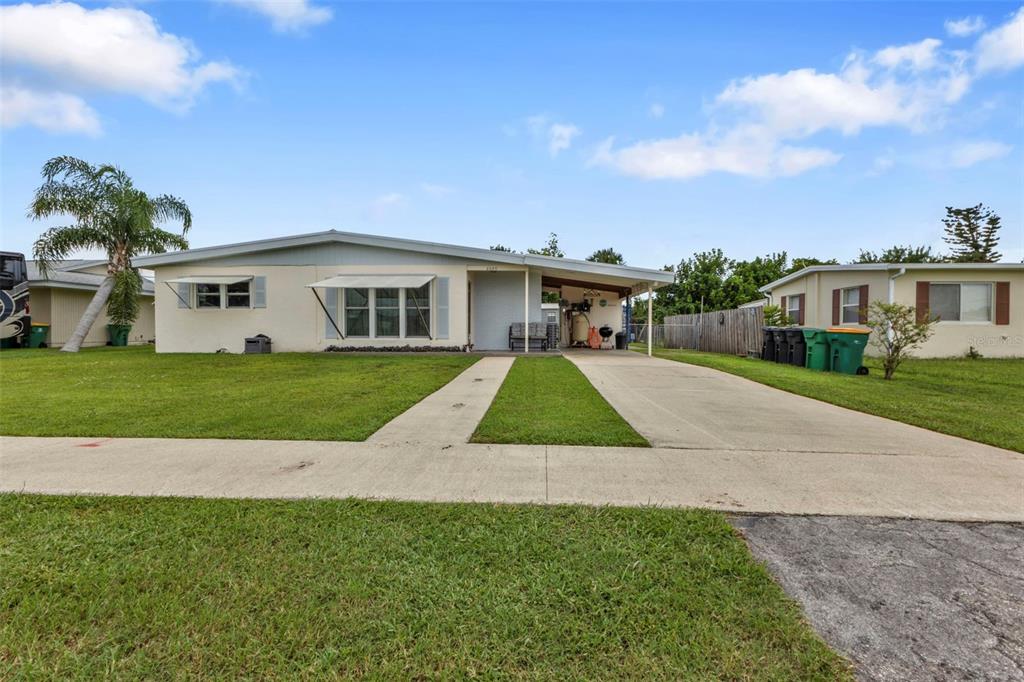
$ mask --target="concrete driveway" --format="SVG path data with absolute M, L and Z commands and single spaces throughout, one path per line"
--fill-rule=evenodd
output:
M 927 455 L 931 457 L 961 457 L 967 455 L 1002 458 L 1015 453 L 798 396 L 716 370 L 629 352 L 599 352 L 573 351 L 566 354 L 616 410 L 655 447 L 666 448 L 888 455 Z

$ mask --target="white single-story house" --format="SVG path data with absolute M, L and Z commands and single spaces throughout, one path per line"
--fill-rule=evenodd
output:
M 35 262 L 27 261 L 30 315 L 32 324 L 49 324 L 48 345 L 52 347 L 62 346 L 70 337 L 104 278 L 105 265 L 97 266 L 96 261 L 63 261 L 50 269 L 47 276 L 43 276 Z M 154 339 L 155 328 L 154 291 L 153 282 L 144 278 L 139 303 L 139 315 L 129 334 L 129 344 L 148 343 Z M 109 321 L 104 310 L 85 339 L 82 346 L 105 346 L 109 339 L 106 327 Z
M 271 337 L 273 351 L 320 351 L 331 346 L 345 348 L 427 347 L 441 349 L 462 348 L 487 351 L 508 350 L 511 324 L 546 322 L 542 291 L 558 292 L 561 325 L 571 328 L 576 317 L 586 316 L 592 326 L 611 324 L 616 332 L 622 330 L 621 301 L 639 293 L 645 295 L 674 280 L 671 272 L 331 230 L 313 233 L 135 258 L 135 264 L 155 272 L 156 344 L 157 352 L 242 352 L 245 338 L 261 334 Z
M 798 325 L 812 327 L 848 326 L 866 328 L 867 307 L 872 301 L 897 302 L 916 307 L 918 317 L 938 317 L 932 337 L 914 353 L 919 357 L 949 357 L 965 355 L 972 347 L 987 357 L 1024 357 L 1024 263 L 946 263 L 880 264 L 814 265 L 778 279 L 760 289 Z

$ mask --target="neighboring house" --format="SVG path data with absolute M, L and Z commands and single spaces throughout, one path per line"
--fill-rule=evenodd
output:
M 867 317 L 867 306 L 871 301 L 897 302 L 916 307 L 918 316 L 938 317 L 932 337 L 914 353 L 919 357 L 949 357 L 963 355 L 972 347 L 988 357 L 1024 357 L 1024 263 L 940 263 L 935 264 L 863 264 L 810 266 L 773 282 L 760 289 L 797 324 L 812 327 L 846 326 L 863 327 Z
M 64 261 L 51 268 L 46 278 L 41 274 L 36 263 L 28 261 L 28 271 L 31 320 L 33 324 L 46 323 L 50 328 L 47 344 L 51 346 L 61 346 L 67 341 L 104 278 L 102 274 L 83 270 L 96 270 L 92 261 Z M 144 278 L 140 298 L 139 315 L 129 335 L 129 343 L 138 344 L 153 340 L 155 327 L 153 282 Z M 83 346 L 99 346 L 106 345 L 108 338 L 107 326 L 108 320 L 104 311 L 86 337 Z
M 135 265 L 154 270 L 156 286 L 156 335 L 158 352 L 242 352 L 245 338 L 261 333 L 271 337 L 274 351 L 315 351 L 329 347 L 470 347 L 476 350 L 507 350 L 511 323 L 546 321 L 547 313 L 542 306 L 542 291 L 556 292 L 569 305 L 598 294 L 593 305 L 617 312 L 623 298 L 671 283 L 672 272 L 336 231 L 330 231 L 135 258 Z M 618 314 L 608 316 L 618 332 L 621 326 Z
M 751 309 L 762 308 L 770 302 L 768 298 L 762 298 L 739 305 L 737 309 Z

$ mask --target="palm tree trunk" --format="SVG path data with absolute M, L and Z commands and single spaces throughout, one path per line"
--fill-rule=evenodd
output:
M 96 293 L 84 312 L 73 333 L 60 350 L 66 352 L 78 352 L 81 346 L 100 314 L 104 309 L 114 286 L 114 279 L 111 275 L 107 275 L 99 287 Z

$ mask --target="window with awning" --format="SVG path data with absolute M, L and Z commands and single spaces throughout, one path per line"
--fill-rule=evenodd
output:
M 431 327 L 431 287 L 436 275 L 410 274 L 373 274 L 369 275 L 339 275 L 305 285 L 312 290 L 325 314 L 325 333 L 328 338 L 347 337 L 380 338 L 433 338 Z M 325 289 L 325 297 L 321 298 L 316 289 Z M 342 295 L 333 295 L 336 290 L 342 290 Z

